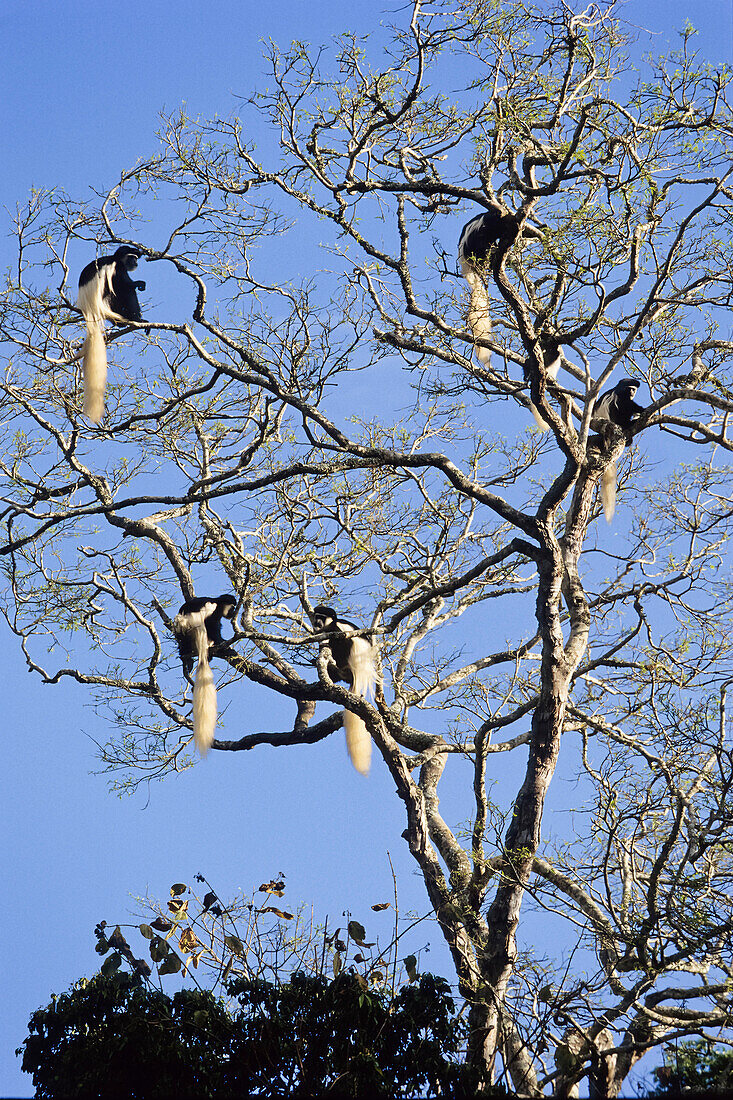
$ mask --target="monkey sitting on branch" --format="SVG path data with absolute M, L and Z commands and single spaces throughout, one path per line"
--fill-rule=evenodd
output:
M 332 680 L 346 682 L 353 692 L 365 697 L 373 694 L 378 680 L 372 643 L 365 638 L 352 636 L 360 628 L 347 620 L 339 619 L 334 608 L 318 605 L 313 610 L 311 617 L 315 631 L 327 633 L 326 644 L 330 650 L 331 658 L 326 667 Z M 363 775 L 368 775 L 371 757 L 371 738 L 362 718 L 346 708 L 343 718 L 348 755 L 354 768 Z
M 224 594 L 220 596 L 198 597 L 184 603 L 173 621 L 172 627 L 176 638 L 184 674 L 189 680 L 195 657 L 198 660 L 193 694 L 193 716 L 194 740 L 199 753 L 204 757 L 213 743 L 217 716 L 217 701 L 216 688 L 209 662 L 210 650 L 224 641 L 221 633 L 222 617 L 233 619 L 237 601 L 232 594 Z
M 136 291 L 146 289 L 146 282 L 131 280 L 129 272 L 136 268 L 142 253 L 129 246 L 120 246 L 113 255 L 100 257 L 84 267 L 79 278 L 78 306 L 86 322 L 87 334 L 83 348 L 84 414 L 96 424 L 103 418 L 107 371 L 107 358 L 104 331 L 105 319 L 120 324 L 143 321 Z
M 591 422 L 591 426 L 603 433 L 604 424 L 612 423 L 627 431 L 631 428 L 632 422 L 644 411 L 643 407 L 636 403 L 633 399 L 641 384 L 637 379 L 625 378 L 600 396 L 594 406 Z M 617 462 L 611 462 L 606 466 L 601 477 L 600 492 L 605 518 L 610 524 L 615 513 L 617 480 Z

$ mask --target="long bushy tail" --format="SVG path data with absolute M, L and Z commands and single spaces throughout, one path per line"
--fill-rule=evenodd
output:
M 344 713 L 344 725 L 348 755 L 353 766 L 362 775 L 368 775 L 370 766 L 372 747 L 371 737 L 361 717 L 346 709 Z M 355 640 L 349 662 L 353 679 L 351 690 L 364 697 L 373 696 L 377 681 L 377 675 L 374 659 L 374 652 L 370 643 L 365 638 L 359 638 Z
M 615 512 L 617 480 L 617 472 L 616 463 L 612 461 L 604 470 L 601 477 L 600 490 L 604 513 L 606 520 L 610 523 L 613 519 Z
M 489 349 L 480 345 L 478 341 L 492 338 L 492 326 L 489 308 L 489 301 L 484 281 L 475 267 L 466 261 L 461 262 L 463 274 L 471 290 L 471 295 L 467 317 L 469 327 L 477 344 L 476 350 L 479 361 L 486 366 L 490 365 L 491 354 Z
M 93 318 L 86 318 L 87 336 L 84 343 L 83 354 L 84 402 L 83 408 L 84 414 L 95 423 L 99 423 L 104 415 L 104 402 L 107 373 L 107 357 L 103 321 Z
M 529 408 L 535 420 L 538 430 L 543 433 L 549 431 L 549 426 L 542 417 L 535 405 L 530 402 Z M 548 378 L 555 380 L 559 371 L 561 364 L 561 356 L 558 354 L 554 361 L 546 367 L 546 373 Z
M 217 697 L 216 688 L 208 657 L 208 636 L 204 624 L 196 626 L 196 640 L 198 659 L 193 695 L 193 716 L 194 740 L 200 755 L 205 756 L 213 743 L 217 717 Z
M 353 767 L 361 774 L 366 776 L 370 768 L 372 745 L 369 733 L 362 719 L 351 711 L 345 710 L 343 716 L 347 751 Z
M 549 426 L 543 418 L 534 404 L 530 402 L 529 405 L 529 409 L 533 416 L 537 427 L 540 432 L 546 432 L 549 430 Z

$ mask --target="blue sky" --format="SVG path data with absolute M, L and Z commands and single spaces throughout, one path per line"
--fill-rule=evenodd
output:
M 6 630 L 2 658 L 6 748 L 0 795 L 5 812 L 2 1018 L 0 1022 L 0 1096 L 31 1096 L 32 1089 L 12 1051 L 23 1039 L 29 1012 L 97 966 L 91 930 L 100 919 L 117 920 L 136 909 L 131 894 L 165 895 L 169 885 L 203 871 L 223 896 L 252 888 L 281 871 L 287 875 L 289 908 L 303 901 L 337 920 L 346 905 L 375 934 L 380 920 L 367 906 L 391 896 L 390 852 L 397 869 L 402 910 L 427 910 L 422 887 L 404 850 L 402 810 L 386 772 L 377 764 L 366 782 L 350 769 L 340 739 L 288 751 L 266 748 L 233 757 L 216 754 L 187 773 L 122 800 L 109 793 L 103 776 L 96 775 L 95 740 L 105 739 L 106 729 L 78 685 L 44 686 L 28 674 L 12 637 Z M 227 113 L 262 80 L 261 39 L 269 37 L 284 45 L 296 37 L 317 44 L 346 29 L 376 35 L 380 23 L 400 9 L 369 0 L 354 4 L 284 0 L 268 5 L 249 0 L 200 2 L 51 3 L 34 0 L 5 0 L 0 16 L 4 55 L 0 84 L 4 142 L 0 199 L 5 225 L 0 235 L 2 267 L 10 263 L 9 218 L 31 188 L 61 187 L 81 199 L 113 182 L 121 170 L 155 150 L 159 111 L 186 107 L 192 117 Z M 688 18 L 700 30 L 699 48 L 713 62 L 733 59 L 733 7 L 729 0 L 633 0 L 622 8 L 630 23 L 655 31 L 651 49 L 662 50 Z M 424 932 L 435 948 L 422 964 L 452 976 L 437 934 Z M 304 800 L 294 801 L 305 768 L 309 777 Z M 553 793 L 558 802 L 569 794 L 567 787 Z M 254 719 L 267 725 L 267 713 Z

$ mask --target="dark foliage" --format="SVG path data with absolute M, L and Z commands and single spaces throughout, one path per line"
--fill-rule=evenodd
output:
M 685 1042 L 665 1048 L 663 1065 L 652 1071 L 659 1085 L 650 1096 L 665 1098 L 675 1097 L 683 1093 L 686 1097 L 706 1094 L 722 1096 L 730 1096 L 733 1092 L 733 1051 L 724 1047 L 716 1047 L 705 1040 Z
M 446 981 L 428 974 L 399 990 L 394 1000 L 370 988 L 356 975 L 344 972 L 333 980 L 296 973 L 287 984 L 277 985 L 261 980 L 238 980 L 229 989 L 234 1002 L 228 1007 L 208 992 L 186 990 L 170 996 L 150 988 L 140 976 L 119 972 L 81 982 L 32 1015 L 22 1049 L 24 1071 L 32 1074 L 37 1098 L 79 1097 L 132 1098 L 255 1096 L 260 1097 L 306 1097 L 325 1090 L 337 1097 L 472 1097 L 477 1081 L 467 1079 L 459 1056 L 465 1042 L 465 1027 L 457 1012 Z

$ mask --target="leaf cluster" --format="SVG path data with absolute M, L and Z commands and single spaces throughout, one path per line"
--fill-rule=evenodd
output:
M 37 1097 L 163 1098 L 173 1095 L 181 1098 L 256 1095 L 260 1097 L 305 1097 L 326 1091 L 344 1097 L 470 1096 L 477 1081 L 468 1081 L 460 1060 L 466 1029 L 444 979 L 426 974 L 416 984 L 402 987 L 395 997 L 365 988 L 356 974 L 344 972 L 333 979 L 297 973 L 285 984 L 241 978 L 231 983 L 229 1005 L 203 990 L 182 990 L 171 996 L 148 987 L 139 975 L 118 972 L 81 981 L 31 1016 L 28 1035 L 21 1048 L 24 1071 L 32 1074 Z

